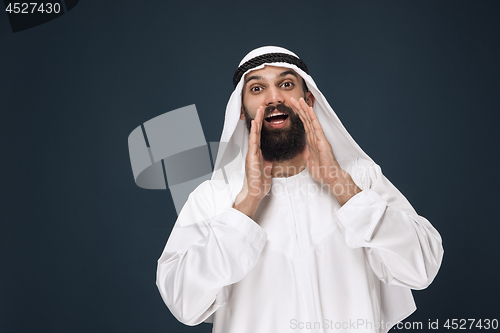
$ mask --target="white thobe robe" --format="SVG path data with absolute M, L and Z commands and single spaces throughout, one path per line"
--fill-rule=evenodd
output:
M 418 216 L 406 199 L 382 174 L 379 167 L 371 161 L 356 159 L 340 163 L 362 190 L 341 207 L 332 194 L 311 178 L 307 170 L 288 178 L 273 178 L 271 192 L 261 202 L 253 220 L 232 207 L 238 188 L 228 189 L 225 185 L 212 181 L 205 182 L 192 193 L 180 214 L 163 253 L 158 262 L 157 285 L 164 301 L 174 316 L 183 323 L 193 325 L 206 321 L 213 321 L 213 333 L 344 332 L 387 332 L 392 326 L 416 310 L 410 289 L 422 289 L 428 286 L 435 276 L 440 265 L 443 253 L 440 235 L 425 218 Z

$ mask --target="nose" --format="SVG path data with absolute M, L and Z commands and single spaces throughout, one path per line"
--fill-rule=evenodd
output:
M 266 106 L 274 104 L 279 104 L 284 103 L 284 99 L 283 95 L 281 91 L 278 87 L 273 86 L 269 88 L 268 87 L 265 102 Z

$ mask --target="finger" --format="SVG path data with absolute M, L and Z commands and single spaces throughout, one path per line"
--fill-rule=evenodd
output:
M 318 140 L 314 131 L 314 130 L 309 122 L 306 119 L 306 125 L 308 129 L 307 132 L 307 138 L 309 145 L 310 151 L 313 153 L 317 152 L 318 150 L 317 142 Z
M 292 97 L 291 96 L 290 101 L 291 105 L 293 110 L 298 114 L 299 114 L 300 105 L 296 99 Z
M 307 121 L 305 118 L 305 114 L 300 110 L 300 106 L 297 101 L 293 98 L 291 98 L 291 100 L 292 108 L 297 115 L 298 115 L 304 126 L 307 135 L 308 133 L 309 135 L 309 126 L 307 125 Z
M 303 124 L 306 133 L 306 137 L 309 148 L 310 153 L 313 154 L 313 158 L 316 158 L 319 149 L 317 145 L 317 139 L 314 130 L 310 121 L 308 120 L 307 115 L 297 100 L 291 98 L 292 105 L 294 105 L 296 113 L 298 114 Z
M 331 150 L 331 146 L 329 142 L 315 113 L 313 107 L 311 107 L 307 104 L 303 98 L 299 98 L 299 103 L 303 109 L 307 110 L 307 117 L 310 121 L 312 127 L 311 131 L 312 130 L 315 135 L 316 139 L 322 141 L 328 146 L 329 146 Z M 334 155 L 332 153 L 333 161 L 339 168 L 340 168 L 336 159 Z M 318 146 L 316 143 L 315 148 L 318 149 L 318 153 L 319 151 Z M 313 154 L 315 153 L 313 150 Z
M 259 123 L 260 125 L 260 121 L 262 121 L 262 106 L 261 106 L 256 110 L 256 114 L 254 119 L 258 125 Z
M 250 135 L 249 146 L 249 152 L 250 150 L 250 143 L 252 146 L 252 154 L 257 154 L 259 149 L 260 149 L 260 136 L 262 124 L 263 116 L 263 108 L 262 106 L 257 109 L 255 118 L 252 121 L 251 131 Z
M 299 101 L 300 105 L 305 109 L 303 110 L 307 110 L 308 118 L 309 119 L 314 130 L 318 138 L 322 139 L 323 140 L 327 140 L 320 123 L 315 113 L 313 108 L 307 105 L 307 104 L 303 98 L 302 97 Z
M 298 101 L 293 98 L 291 98 L 291 102 L 294 107 L 296 112 L 299 116 L 303 124 L 305 129 L 308 136 L 308 140 L 312 139 L 311 143 L 314 143 L 315 141 L 314 135 L 314 131 L 311 123 L 308 118 L 307 114 L 302 108 Z
M 312 123 L 312 120 L 310 116 L 310 109 L 312 109 L 305 101 L 303 98 L 300 98 L 298 102 L 305 115 L 305 117 L 307 120 L 311 130 L 314 132 L 315 132 L 314 127 Z
M 292 105 L 292 109 L 296 112 L 304 123 L 305 126 L 307 123 L 306 113 L 305 113 L 300 104 L 296 99 L 292 98 L 290 100 Z
M 248 154 L 249 154 L 253 155 L 257 153 L 257 125 L 255 120 L 252 120 L 251 122 L 251 126 L 249 140 Z
M 255 119 L 258 125 L 258 132 L 259 138 L 260 140 L 260 135 L 263 123 L 264 113 L 264 108 L 265 107 L 261 106 L 257 109 L 256 117 Z
M 314 160 L 317 160 L 319 155 L 318 138 L 310 120 L 309 116 L 304 110 L 303 112 L 304 106 L 305 105 L 301 105 L 301 109 L 303 113 L 303 116 L 302 116 L 305 120 L 305 128 L 307 128 L 307 139 L 309 146 L 310 154 L 311 154 L 310 158 Z M 307 104 L 306 107 L 308 107 Z
M 305 126 L 307 125 L 308 131 L 312 133 L 315 140 L 317 139 L 316 136 L 315 131 L 310 118 L 308 111 L 304 111 L 307 110 L 308 110 L 309 106 L 308 105 L 301 102 L 301 99 L 303 102 L 303 98 L 300 98 L 298 102 L 297 100 L 298 108 L 298 109 L 302 115 L 302 118 L 306 121 L 303 121 Z

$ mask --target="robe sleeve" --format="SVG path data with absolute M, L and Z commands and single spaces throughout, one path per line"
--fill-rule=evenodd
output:
M 382 173 L 380 167 L 372 162 L 360 159 L 351 175 L 362 191 L 354 196 L 337 211 L 337 216 L 340 222 L 340 226 L 343 230 L 347 246 L 351 248 L 358 248 L 363 247 L 370 266 L 379 279 L 388 284 L 415 289 L 424 289 L 432 282 L 438 271 L 442 260 L 443 252 L 441 236 L 428 220 L 418 215 L 404 196 L 389 181 Z
M 189 197 L 178 218 L 161 256 L 158 261 L 157 274 L 157 286 L 164 301 L 174 316 L 181 322 L 188 325 L 196 325 L 208 319 L 216 310 L 224 305 L 228 295 L 227 286 L 241 280 L 256 265 L 267 238 L 266 232 L 255 222 L 244 214 L 228 205 L 218 213 L 217 200 L 221 201 L 220 193 L 216 194 L 213 190 L 210 182 L 205 182 L 196 189 Z

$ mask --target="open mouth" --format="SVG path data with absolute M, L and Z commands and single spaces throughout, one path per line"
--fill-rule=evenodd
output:
M 288 115 L 283 113 L 275 113 L 265 118 L 266 121 L 272 124 L 280 124 L 284 122 L 288 117 Z

